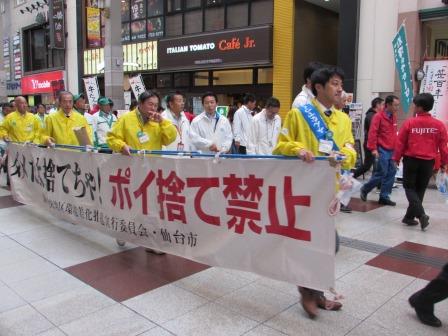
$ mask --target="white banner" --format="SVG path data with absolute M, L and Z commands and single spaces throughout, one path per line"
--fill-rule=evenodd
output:
M 296 160 L 260 159 L 222 159 L 218 162 L 208 158 L 151 157 L 136 156 L 128 157 L 117 154 L 84 153 L 10 144 L 9 149 L 9 169 L 13 196 L 19 202 L 38 206 L 67 221 L 88 226 L 120 239 L 207 264 L 253 272 L 272 278 L 317 289 L 327 289 L 334 285 L 334 267 L 335 233 L 334 220 L 326 212 L 334 194 L 335 172 L 325 160 L 309 164 Z
M 89 105 L 91 109 L 96 105 L 98 100 L 100 96 L 100 92 L 97 80 L 97 77 L 90 77 L 88 78 L 84 78 L 84 83 Z
M 136 99 L 137 101 L 140 95 L 140 94 L 146 91 L 146 89 L 141 75 L 140 74 L 134 77 L 130 77 L 129 80 L 130 85 Z
M 425 76 L 421 83 L 420 93 L 431 93 L 434 97 L 434 106 L 431 112 L 434 117 L 440 119 L 448 128 L 448 60 L 436 60 L 432 61 L 425 61 L 423 68 Z

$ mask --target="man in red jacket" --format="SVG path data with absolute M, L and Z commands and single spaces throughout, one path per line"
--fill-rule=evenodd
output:
M 441 163 L 441 169 L 445 170 L 448 163 L 447 131 L 444 125 L 440 120 L 433 118 L 429 112 L 433 109 L 434 99 L 430 93 L 423 93 L 416 96 L 413 101 L 415 108 L 416 116 L 405 121 L 399 133 L 394 155 L 393 159 L 397 164 L 403 156 L 403 184 L 409 205 L 402 222 L 410 226 L 419 224 L 414 218 L 419 218 L 421 229 L 424 230 L 429 224 L 429 216 L 425 214 L 422 203 L 427 186 L 432 174 L 436 156 L 440 151 Z
M 390 197 L 396 173 L 396 166 L 392 158 L 393 153 L 397 136 L 397 125 L 396 116 L 398 112 L 400 104 L 398 97 L 391 95 L 385 98 L 385 110 L 376 113 L 372 120 L 368 136 L 368 142 L 367 147 L 371 151 L 377 162 L 375 169 L 370 180 L 362 187 L 360 196 L 363 201 L 367 201 L 367 194 L 381 182 L 381 189 L 378 204 L 394 206 L 397 204 L 390 199 Z

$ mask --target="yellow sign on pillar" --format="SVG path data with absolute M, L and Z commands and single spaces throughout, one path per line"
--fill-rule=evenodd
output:
M 273 63 L 274 67 L 273 82 L 273 95 L 280 100 L 281 104 L 280 115 L 283 119 L 291 107 L 293 99 L 292 93 L 293 77 L 294 39 L 294 23 L 295 1 L 285 0 L 277 0 L 273 1 L 274 5 L 273 41 Z

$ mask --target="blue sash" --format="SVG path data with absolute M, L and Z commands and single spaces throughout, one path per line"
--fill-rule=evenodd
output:
M 333 138 L 332 133 L 327 126 L 321 116 L 317 109 L 311 104 L 307 104 L 299 107 L 300 110 L 305 120 L 309 126 L 314 135 L 318 141 L 323 140 L 333 140 L 333 150 L 339 151 L 339 147 L 338 147 Z

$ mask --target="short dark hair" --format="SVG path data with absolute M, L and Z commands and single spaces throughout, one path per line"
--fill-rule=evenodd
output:
M 45 104 L 41 103 L 37 103 L 39 104 L 36 104 L 36 109 L 40 107 L 41 106 L 45 108 L 46 108 Z
M 434 105 L 434 98 L 432 94 L 430 93 L 423 93 L 416 95 L 413 100 L 413 104 L 414 103 L 416 107 L 421 107 L 424 111 L 428 112 L 432 110 Z
M 157 97 L 160 104 L 160 97 L 158 93 L 154 91 L 150 90 L 147 91 L 145 91 L 139 95 L 138 100 L 138 102 L 142 104 L 148 99 L 152 97 Z
M 280 108 L 280 102 L 277 98 L 273 97 L 271 97 L 267 99 L 266 104 L 266 108 L 272 107 L 275 108 Z
M 309 63 L 308 63 L 307 67 L 304 70 L 303 75 L 304 83 L 308 82 L 307 81 L 307 79 L 311 79 L 312 74 L 317 70 L 323 68 L 324 66 L 325 65 L 319 62 L 314 61 Z
M 70 95 L 72 98 L 73 100 L 73 96 L 74 97 L 72 93 L 68 91 L 60 91 L 58 94 L 58 101 L 61 101 L 59 100 L 63 97 L 62 96 L 66 95 Z
M 371 102 L 371 107 L 372 109 L 376 107 L 377 105 L 382 103 L 383 101 L 384 103 L 384 99 L 380 97 L 378 97 L 374 98 Z
M 204 104 L 204 101 L 206 97 L 214 97 L 217 103 L 218 101 L 218 99 L 216 94 L 212 92 L 207 92 L 203 94 L 202 99 L 202 104 Z
M 248 93 L 246 93 L 243 97 L 243 104 L 245 105 L 249 103 L 250 102 L 256 102 L 256 98 L 254 94 Z
M 312 87 L 312 91 L 315 96 L 317 96 L 317 91 L 315 87 L 318 84 L 322 84 L 320 85 L 324 86 L 329 82 L 332 77 L 337 76 L 341 78 L 341 80 L 344 80 L 344 74 L 343 70 L 338 67 L 332 66 L 330 67 L 324 67 L 315 71 L 311 76 Z
M 13 106 L 11 102 L 3 102 L 5 103 L 1 103 L 0 106 L 0 107 L 5 108 L 13 108 Z
M 133 99 L 132 99 L 129 109 L 129 110 L 133 111 L 132 110 L 136 108 L 138 104 L 137 100 Z
M 166 97 L 166 103 L 168 107 L 169 105 L 169 103 L 173 101 L 175 96 L 178 95 L 182 96 L 183 98 L 184 96 L 184 94 L 179 91 L 173 91 L 175 92 L 170 92 Z
M 394 100 L 398 100 L 400 99 L 396 96 L 394 95 L 390 95 L 385 98 L 385 103 L 386 105 L 390 105 L 392 104 Z

